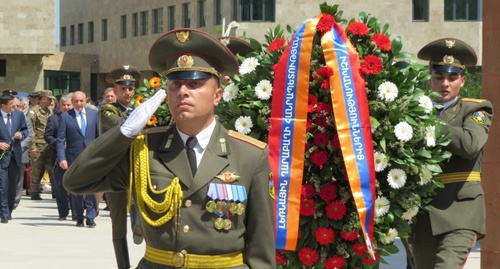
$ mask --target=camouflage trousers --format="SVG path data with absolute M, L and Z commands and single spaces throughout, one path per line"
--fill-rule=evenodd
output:
M 48 146 L 44 147 L 37 147 L 38 153 L 37 158 L 31 157 L 30 162 L 30 196 L 32 197 L 40 194 L 40 182 L 46 170 L 48 174 L 53 189 L 55 187 L 54 180 L 53 170 L 51 158 L 52 154 L 52 149 Z

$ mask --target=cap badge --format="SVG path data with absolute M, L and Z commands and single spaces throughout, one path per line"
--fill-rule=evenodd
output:
M 126 80 L 130 80 L 132 78 L 131 75 L 127 74 L 125 74 L 124 76 L 123 74 L 123 79 Z
M 454 57 L 451 55 L 445 55 L 443 58 L 443 62 L 447 64 L 451 64 L 454 63 Z
M 189 38 L 189 33 L 190 32 L 186 31 L 175 32 L 178 41 L 182 43 L 185 43 Z
M 193 66 L 194 62 L 193 58 L 191 56 L 187 55 L 183 55 L 179 57 L 177 61 L 177 66 L 180 67 L 185 68 L 189 68 Z
M 122 67 L 126 70 L 127 70 L 131 67 L 129 65 L 125 65 Z
M 445 40 L 445 46 L 448 48 L 453 48 L 455 45 L 455 40 Z
M 216 177 L 224 182 L 229 183 L 231 183 L 235 181 L 241 177 L 234 172 L 232 172 L 226 171 L 216 176 Z

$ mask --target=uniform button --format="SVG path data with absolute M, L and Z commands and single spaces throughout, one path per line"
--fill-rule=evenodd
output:
M 155 191 L 157 189 L 157 185 L 154 185 L 152 186 Z
M 186 207 L 190 207 L 192 205 L 192 201 L 190 200 L 186 200 L 185 205 Z
M 188 225 L 185 225 L 183 228 L 183 232 L 186 233 L 188 233 L 190 228 Z

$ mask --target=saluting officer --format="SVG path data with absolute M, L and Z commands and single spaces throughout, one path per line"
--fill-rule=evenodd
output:
M 65 187 L 74 192 L 81 193 L 108 190 L 118 191 L 129 187 L 131 168 L 133 173 L 132 187 L 146 243 L 146 253 L 137 268 L 275 268 L 274 223 L 273 202 L 267 144 L 226 129 L 215 119 L 214 110 L 221 100 L 222 92 L 219 82 L 222 75 L 237 73 L 238 67 L 236 57 L 218 39 L 196 29 L 176 29 L 165 34 L 156 41 L 150 51 L 150 62 L 152 69 L 167 76 L 167 91 L 169 108 L 175 123 L 165 132 L 136 137 L 165 98 L 165 92 L 162 88 L 154 96 L 134 110 L 122 125 L 111 130 L 100 137 L 81 154 L 75 165 L 71 166 L 64 177 Z M 105 164 L 97 160 L 108 159 Z
M 430 83 L 432 90 L 442 95 L 436 100 L 439 105 L 440 118 L 447 123 L 443 128 L 443 132 L 451 132 L 451 143 L 445 148 L 452 153 L 452 157 L 443 164 L 443 173 L 437 177 L 443 182 L 445 187 L 438 190 L 430 205 L 430 213 L 418 214 L 414 232 L 410 239 L 410 243 L 414 257 L 415 267 L 419 269 L 436 268 L 462 268 L 465 264 L 466 260 L 471 249 L 479 239 L 485 237 L 485 210 L 484 195 L 481 183 L 481 165 L 483 149 L 487 139 L 492 120 L 493 112 L 492 104 L 488 101 L 483 99 L 473 99 L 460 97 L 459 93 L 466 80 L 465 69 L 476 65 L 477 59 L 475 52 L 469 45 L 462 41 L 454 38 L 443 38 L 432 42 L 423 47 L 418 53 L 418 57 L 423 60 L 428 60 L 431 73 Z
M 100 130 L 101 134 L 106 132 L 115 126 L 120 124 L 127 119 L 130 110 L 129 106 L 134 95 L 137 81 L 142 77 L 137 68 L 130 65 L 123 65 L 111 71 L 106 78 L 106 82 L 113 84 L 113 91 L 116 97 L 116 103 L 102 105 L 99 109 Z M 110 211 L 110 215 L 112 223 L 112 234 L 114 250 L 118 268 L 130 268 L 130 263 L 127 240 L 127 205 L 128 195 L 126 190 L 116 192 L 106 192 L 106 201 Z M 138 235 L 134 233 L 134 238 L 142 238 L 142 234 Z M 135 222 L 132 218 L 132 224 L 134 228 Z

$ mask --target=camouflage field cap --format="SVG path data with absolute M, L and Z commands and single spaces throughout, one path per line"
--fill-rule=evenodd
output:
M 460 73 L 467 67 L 472 67 L 476 65 L 477 61 L 477 57 L 472 47 L 463 41 L 455 38 L 442 38 L 431 42 L 425 46 L 418 52 L 417 57 L 422 60 L 429 60 L 429 66 L 434 70 L 441 72 Z
M 149 59 L 150 64 L 153 70 L 164 75 L 169 79 L 205 79 L 214 76 L 219 77 L 222 75 L 232 75 L 238 72 L 238 61 L 230 50 L 216 38 L 204 32 L 195 29 L 185 28 L 181 28 L 168 32 L 159 38 L 153 45 L 150 50 Z
M 219 40 L 228 47 L 231 52 L 235 55 L 245 56 L 249 53 L 254 51 L 254 50 L 249 42 L 241 38 L 236 37 L 232 36 L 227 36 L 223 37 L 219 37 Z
M 141 78 L 141 74 L 139 70 L 133 66 L 131 65 L 123 65 L 114 69 L 108 74 L 106 78 L 106 82 L 115 84 L 114 83 L 122 85 L 130 86 L 135 85 L 136 81 L 137 81 Z

